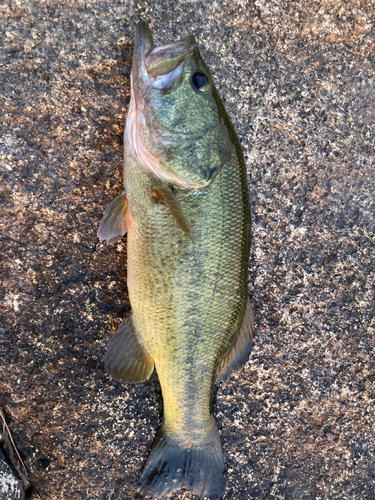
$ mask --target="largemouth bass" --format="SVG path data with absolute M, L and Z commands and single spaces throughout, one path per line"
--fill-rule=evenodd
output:
M 250 209 L 245 164 L 239 141 L 214 85 L 210 72 L 202 59 L 194 36 L 159 47 L 154 47 L 152 35 L 146 23 L 140 23 L 136 28 L 131 84 L 131 96 L 125 131 L 124 191 L 106 209 L 98 231 L 99 238 L 113 244 L 127 232 L 128 256 L 128 287 L 132 313 L 121 325 L 110 341 L 105 359 L 106 369 L 113 378 L 126 382 L 146 381 L 156 367 L 162 391 L 164 408 L 163 423 L 157 434 L 140 480 L 139 492 L 163 498 L 181 486 L 197 495 L 219 499 L 225 490 L 224 459 L 212 404 L 214 380 L 228 376 L 249 358 L 253 334 L 253 314 L 247 291 L 247 273 L 250 244 Z

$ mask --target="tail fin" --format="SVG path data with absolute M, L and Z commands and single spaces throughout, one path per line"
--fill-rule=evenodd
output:
M 183 487 L 196 495 L 216 499 L 220 498 L 224 492 L 225 485 L 224 470 L 224 460 L 218 430 L 215 421 L 212 429 L 198 441 L 192 442 L 189 448 L 185 446 L 171 435 L 166 434 L 164 424 L 159 430 L 140 479 L 139 488 L 140 493 L 152 498 L 164 498 L 173 491 Z

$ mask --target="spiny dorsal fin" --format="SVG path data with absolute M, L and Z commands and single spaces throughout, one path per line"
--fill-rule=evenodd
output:
M 192 232 L 192 230 L 186 217 L 184 213 L 181 205 L 179 201 L 171 189 L 166 187 L 154 186 L 151 191 L 151 195 L 154 200 L 162 203 L 168 207 L 174 217 L 176 221 L 180 227 L 190 239 L 194 242 L 194 238 Z
M 127 231 L 130 226 L 130 216 L 128 204 L 128 201 L 124 192 L 123 192 L 115 198 L 108 206 L 105 211 L 102 219 L 99 225 L 98 232 L 97 234 L 100 240 L 106 240 L 108 245 L 112 244 L 120 240 Z
M 141 382 L 149 378 L 153 371 L 154 367 L 154 361 L 146 352 L 141 342 L 137 337 L 131 316 L 122 322 L 120 326 L 109 342 L 108 347 L 104 360 L 107 373 L 117 380 L 130 383 Z
M 230 344 L 227 350 L 221 358 L 217 367 L 216 376 L 217 381 L 225 379 L 233 373 L 239 370 L 248 359 L 250 353 L 252 348 L 252 342 L 254 334 L 254 319 L 253 310 L 250 302 L 248 298 L 244 318 L 238 333 Z

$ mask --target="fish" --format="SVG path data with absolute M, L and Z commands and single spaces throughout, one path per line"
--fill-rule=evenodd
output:
M 127 282 L 132 314 L 121 325 L 109 342 L 104 361 L 108 374 L 117 380 L 127 383 L 144 382 L 156 369 L 163 396 L 163 419 L 144 467 L 138 487 L 140 494 L 154 498 L 164 498 L 181 487 L 201 497 L 220 498 L 225 491 L 224 458 L 213 407 L 213 390 L 215 382 L 224 380 L 243 366 L 250 354 L 254 331 L 253 310 L 248 297 L 247 278 L 251 231 L 251 214 L 245 162 L 239 139 L 215 87 L 210 71 L 202 58 L 194 35 L 155 48 L 151 30 L 144 21 L 136 26 L 131 77 L 131 94 L 124 135 L 124 189 L 108 206 L 99 225 L 98 237 L 109 244 L 119 241 L 127 232 Z

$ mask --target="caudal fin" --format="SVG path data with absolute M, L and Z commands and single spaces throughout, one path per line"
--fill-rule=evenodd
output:
M 140 479 L 139 488 L 140 493 L 152 498 L 164 498 L 173 491 L 183 487 L 196 495 L 213 499 L 219 499 L 224 492 L 225 485 L 224 470 L 224 459 L 218 430 L 215 422 L 212 429 L 204 436 L 198 440 L 194 440 L 189 447 L 184 446 L 181 442 L 166 432 L 163 425 L 159 430 Z

